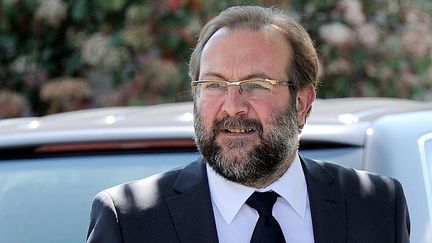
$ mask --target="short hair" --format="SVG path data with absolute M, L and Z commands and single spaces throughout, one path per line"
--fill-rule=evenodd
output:
M 240 30 L 245 30 L 259 31 L 269 26 L 273 26 L 280 30 L 291 47 L 293 53 L 291 57 L 283 57 L 291 60 L 286 68 L 288 79 L 293 83 L 292 88 L 297 91 L 310 85 L 316 88 L 318 81 L 318 61 L 317 54 L 310 36 L 302 26 L 281 11 L 274 8 L 266 8 L 258 6 L 234 6 L 223 11 L 204 26 L 200 33 L 197 44 L 191 56 L 189 64 L 189 75 L 192 80 L 196 80 L 199 78 L 200 66 L 200 59 L 205 45 L 215 32 L 224 27 L 231 31 Z

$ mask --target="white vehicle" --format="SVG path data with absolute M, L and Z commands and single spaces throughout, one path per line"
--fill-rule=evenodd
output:
M 15 243 L 53 243 L 84 242 L 86 237 L 91 202 L 96 193 L 111 186 L 181 166 L 194 160 L 199 155 L 193 143 L 193 125 L 192 102 L 142 107 L 106 108 L 71 112 L 43 117 L 0 120 L 0 238 L 2 242 Z M 320 100 L 315 102 L 311 115 L 301 137 L 301 152 L 304 156 L 328 161 L 397 178 L 403 185 L 411 217 L 411 243 L 432 243 L 432 104 L 398 99 L 370 98 Z

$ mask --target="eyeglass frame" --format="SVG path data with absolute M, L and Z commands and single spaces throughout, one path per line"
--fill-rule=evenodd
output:
M 240 94 L 243 95 L 242 90 L 239 85 L 245 82 L 258 81 L 262 81 L 269 82 L 272 86 L 271 95 L 273 94 L 274 88 L 276 85 L 280 85 L 285 84 L 289 87 L 290 85 L 291 87 L 293 83 L 292 81 L 280 80 L 269 79 L 265 78 L 266 79 L 256 79 L 236 80 L 229 81 L 225 80 L 208 80 L 210 79 L 196 80 L 192 81 L 191 84 L 192 88 L 198 86 L 196 85 L 208 82 L 219 82 L 226 83 L 227 87 L 226 93 L 227 91 L 228 93 L 228 87 L 231 86 L 238 86 Z

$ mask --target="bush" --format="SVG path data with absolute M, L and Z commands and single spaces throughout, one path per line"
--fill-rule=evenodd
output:
M 319 97 L 372 96 L 403 97 L 417 99 L 429 99 L 432 86 L 432 34 L 431 3 L 402 1 L 373 0 L 332 0 L 328 1 L 310 0 L 294 0 L 287 4 L 282 1 L 175 0 L 153 1 L 109 0 L 5 0 L 0 2 L 0 92 L 20 96 L 20 104 L 32 104 L 22 112 L 0 112 L 0 117 L 39 115 L 70 110 L 103 106 L 142 105 L 190 100 L 187 62 L 201 27 L 210 18 L 228 6 L 242 4 L 276 5 L 287 11 L 307 28 L 316 44 L 320 56 L 322 85 L 318 89 Z M 2 110 L 12 110 L 13 104 L 3 102 L 0 107 L 10 107 Z M 47 89 L 50 97 L 46 97 Z

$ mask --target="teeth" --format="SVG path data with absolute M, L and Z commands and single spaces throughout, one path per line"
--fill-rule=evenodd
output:
M 253 129 L 247 128 L 248 129 L 234 128 L 228 128 L 226 129 L 228 132 L 235 133 L 248 133 L 253 131 Z

